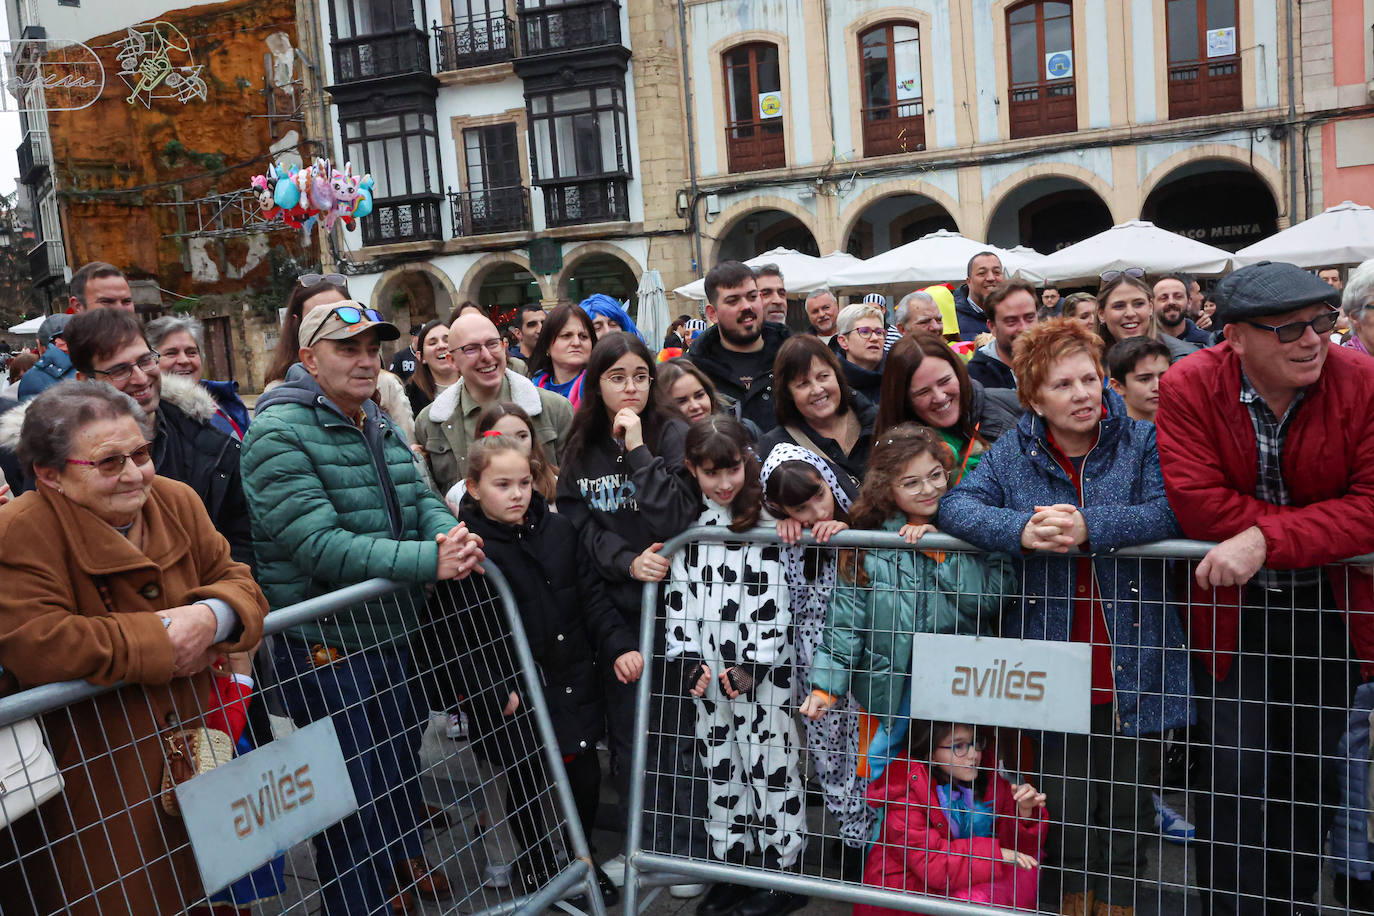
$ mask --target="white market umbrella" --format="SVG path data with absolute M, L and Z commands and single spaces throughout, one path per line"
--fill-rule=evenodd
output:
M 843 252 L 835 252 L 819 257 L 804 254 L 788 248 L 776 248 L 744 261 L 747 266 L 756 268 L 766 264 L 776 264 L 782 273 L 785 287 L 789 295 L 806 293 L 821 287 L 832 285 L 831 278 L 837 271 L 862 262 L 853 256 Z M 704 278 L 674 289 L 674 295 L 697 300 L 705 300 Z
M 671 321 L 661 275 L 657 269 L 645 270 L 637 290 L 637 305 L 636 324 L 639 328 L 652 352 L 657 352 L 661 347 Z
M 1106 271 L 1138 267 L 1151 274 L 1180 271 L 1203 276 L 1216 276 L 1230 271 L 1233 255 L 1226 251 L 1160 228 L 1147 221 L 1130 220 L 1055 252 L 1017 272 L 1024 278 L 1034 282 L 1093 283 Z
M 1040 257 L 1033 252 L 1027 255 L 989 245 L 946 230 L 938 230 L 911 242 L 870 258 L 837 273 L 832 279 L 832 285 L 838 287 L 869 287 L 884 284 L 928 284 L 962 280 L 966 277 L 968 261 L 977 253 L 991 251 L 1001 258 L 1004 269 L 1009 273 L 1038 261 Z
M 1315 216 L 1238 251 L 1235 257 L 1237 267 L 1265 260 L 1290 262 L 1306 269 L 1359 263 L 1374 256 L 1374 209 L 1347 200 Z
M 39 316 L 20 323 L 9 328 L 9 333 L 20 335 L 37 335 L 39 328 L 44 320 L 50 316 Z

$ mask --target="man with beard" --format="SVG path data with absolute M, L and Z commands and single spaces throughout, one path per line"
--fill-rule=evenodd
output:
M 1153 293 L 1156 318 L 1161 332 L 1204 348 L 1210 345 L 1212 335 L 1198 327 L 1188 313 L 1190 307 L 1189 278 L 1178 274 L 1168 274 L 1155 281 Z
M 983 305 L 984 298 L 1004 279 L 1003 266 L 997 254 L 987 251 L 975 255 L 968 261 L 966 282 L 954 294 L 956 315 L 958 319 L 960 340 L 971 341 L 988 330 L 988 318 Z
M 736 416 L 753 421 L 763 433 L 776 426 L 772 385 L 773 362 L 779 348 L 789 333 L 785 326 L 764 322 L 754 271 L 739 261 L 725 261 L 716 265 L 705 277 L 706 317 L 714 324 L 696 338 L 688 355 L 694 364 L 711 379 L 722 399 Z
M 759 301 L 765 321 L 782 324 L 786 323 L 788 307 L 784 279 L 778 266 L 774 264 L 766 264 L 755 268 L 754 273 L 759 295 Z

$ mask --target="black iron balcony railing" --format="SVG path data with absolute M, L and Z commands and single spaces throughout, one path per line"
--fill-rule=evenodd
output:
M 60 241 L 51 239 L 45 240 L 39 239 L 27 253 L 31 282 L 40 285 L 51 279 L 64 279 L 66 263 L 64 247 Z
M 19 180 L 26 184 L 32 184 L 40 180 L 49 167 L 49 155 L 46 148 L 47 132 L 38 130 L 30 130 L 24 134 L 23 141 L 16 150 L 19 167 Z
M 360 220 L 364 245 L 381 245 L 408 242 L 438 240 L 442 238 L 441 207 L 444 197 L 440 194 L 418 194 L 413 196 L 375 200 L 371 217 Z
M 434 26 L 436 67 L 441 72 L 479 67 L 511 60 L 515 54 L 515 28 L 513 20 L 508 17 L 473 18 L 465 22 Z
M 547 7 L 522 9 L 520 13 L 521 31 L 521 55 L 526 57 L 563 51 L 621 44 L 619 4 L 611 0 L 586 0 L 586 2 L 573 2 Z
M 546 224 L 551 227 L 614 221 L 629 220 L 627 187 L 628 179 L 621 177 L 612 177 L 543 186 Z
M 462 192 L 449 192 L 454 237 L 461 237 L 508 232 L 528 231 L 532 226 L 529 203 L 529 192 L 526 187 L 513 187 L 491 188 Z
M 335 80 L 339 83 L 366 80 L 413 73 L 429 73 L 430 66 L 427 34 L 418 29 L 407 29 L 401 31 L 335 40 L 331 43 L 333 55 Z

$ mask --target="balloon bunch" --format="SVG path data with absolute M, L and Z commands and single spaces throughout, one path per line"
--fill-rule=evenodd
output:
M 267 173 L 253 176 L 250 182 L 264 217 L 269 220 L 280 216 L 288 226 L 304 230 L 308 236 L 317 222 L 322 222 L 327 232 L 341 219 L 348 230 L 354 229 L 356 219 L 370 215 L 372 211 L 374 181 L 371 175 L 356 176 L 349 162 L 342 172 L 334 168 L 328 160 L 317 158 L 314 163 L 303 168 L 270 165 Z

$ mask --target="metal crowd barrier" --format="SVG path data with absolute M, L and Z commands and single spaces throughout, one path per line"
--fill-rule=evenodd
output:
M 642 912 L 662 886 L 712 882 L 942 916 L 991 916 L 1008 908 L 1056 913 L 1071 903 L 1102 915 L 1121 905 L 1140 913 L 1302 912 L 1317 903 L 1361 913 L 1359 881 L 1374 877 L 1374 835 L 1367 793 L 1374 684 L 1364 688 L 1340 607 L 1368 590 L 1372 557 L 1353 558 L 1315 592 L 1311 573 L 1260 571 L 1272 587 L 1204 592 L 1189 586 L 1197 563 L 1214 544 L 1176 539 L 1097 555 L 1096 587 L 1107 569 L 1113 593 L 1144 600 L 1129 632 L 1138 634 L 1147 617 L 1177 612 L 1180 626 L 1166 631 L 1165 650 L 1152 654 L 1153 637 L 1115 634 L 1116 649 L 1137 662 L 1146 689 L 1136 711 L 1176 726 L 1136 737 L 1124 696 L 1110 688 L 1110 704 L 1092 708 L 1091 649 L 1058 641 L 998 638 L 1000 615 L 971 624 L 989 597 L 1003 614 L 1020 599 L 1086 598 L 1034 564 L 996 595 L 957 591 L 996 576 L 921 587 L 900 578 L 884 592 L 841 579 L 855 601 L 932 608 L 946 602 L 967 612 L 940 637 L 899 629 L 881 609 L 852 636 L 871 648 L 911 645 L 915 658 L 906 707 L 897 715 L 867 719 L 851 692 L 820 719 L 830 727 L 809 738 L 797 705 L 807 696 L 806 657 L 785 677 L 730 700 L 717 682 L 721 667 L 751 661 L 748 646 L 779 639 L 781 617 L 752 621 L 734 605 L 789 601 L 788 663 L 821 626 L 789 600 L 807 597 L 794 578 L 760 583 L 751 573 L 781 545 L 772 530 L 736 534 L 722 528 L 697 528 L 669 541 L 662 554 L 689 561 L 644 591 L 640 649 L 648 662 L 638 692 L 631 793 L 624 913 Z M 969 811 L 939 795 L 944 751 L 917 739 L 932 718 L 973 724 L 982 770 L 1046 793 L 1044 829 L 995 789 L 989 810 Z M 913 553 L 993 568 L 989 556 L 946 535 L 929 534 L 914 547 L 892 532 L 845 531 L 822 547 L 806 539 L 799 583 L 825 586 L 826 560 L 862 549 Z M 1189 646 L 1189 619 L 1219 619 L 1239 613 L 1243 635 L 1232 662 L 1243 703 L 1215 699 L 1212 677 Z M 710 621 L 689 632 L 715 660 L 704 698 L 687 695 L 700 669 L 665 654 L 683 640 L 680 595 L 706 599 Z M 892 660 L 855 654 L 840 625 L 832 644 L 850 657 L 851 682 L 880 683 Z M 1243 718 L 1276 755 L 1224 734 L 1229 716 Z M 1195 836 L 1167 836 L 1159 803 L 1196 827 Z M 701 572 L 717 544 L 736 577 Z M 889 747 L 870 742 L 872 727 L 901 720 L 907 735 L 883 729 Z M 800 820 L 793 804 L 799 784 L 805 796 Z M 856 771 L 886 765 L 872 782 Z M 1117 667 L 1110 683 L 1125 684 L 1130 674 Z M 1018 850 L 1035 861 L 1012 863 Z
M 0 913 L 315 913 L 393 913 L 391 902 L 405 892 L 412 912 L 505 916 L 559 907 L 604 916 L 605 908 L 519 613 L 504 577 L 488 563 L 486 575 L 436 587 L 421 607 L 414 606 L 415 589 L 378 578 L 269 613 L 252 671 L 254 685 L 236 755 L 189 781 L 176 791 L 181 814 L 166 813 L 162 782 L 167 728 L 138 726 L 172 687 L 121 685 L 103 689 L 82 681 L 48 684 L 0 699 L 0 728 L 37 716 L 50 749 L 55 736 L 79 753 L 61 769 L 64 791 L 0 831 Z M 400 650 L 399 667 L 378 665 L 368 652 L 333 654 L 315 650 L 286 631 L 352 608 L 353 622 L 368 626 L 382 598 L 408 601 L 422 628 L 377 644 Z M 480 718 L 470 706 L 480 676 L 508 677 L 523 702 L 515 715 Z M 182 716 L 182 728 L 209 721 L 229 732 L 246 708 L 216 687 L 219 697 L 197 697 L 198 716 Z M 407 874 L 392 868 L 414 855 L 424 863 Z

